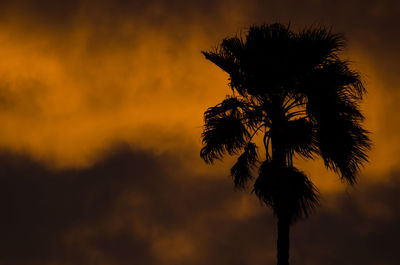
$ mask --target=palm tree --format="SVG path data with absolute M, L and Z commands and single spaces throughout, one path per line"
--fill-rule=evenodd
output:
M 326 167 L 338 174 L 342 181 L 352 185 L 356 183 L 357 174 L 367 158 L 367 152 L 370 148 L 368 132 L 360 125 L 364 118 L 359 109 L 359 103 L 365 93 L 365 88 L 358 73 L 350 68 L 349 62 L 338 57 L 346 44 L 341 34 L 335 34 L 323 27 L 316 28 L 310 27 L 296 32 L 288 26 L 277 23 L 251 27 L 245 35 L 226 38 L 212 51 L 202 52 L 206 58 L 229 74 L 229 83 L 232 93 L 216 106 L 208 108 L 204 115 L 205 124 L 202 139 L 203 146 L 200 153 L 201 158 L 208 163 L 221 159 L 226 155 L 239 155 L 236 162 L 230 170 L 236 188 L 246 188 L 258 168 L 257 178 L 253 181 L 253 191 L 261 201 L 271 208 L 277 219 L 278 234 L 277 247 L 277 265 L 289 265 L 289 226 L 300 218 L 308 216 L 318 204 L 318 190 L 304 173 L 293 166 L 293 159 L 295 155 L 305 158 L 313 159 L 317 156 L 321 157 Z M 263 152 L 259 152 L 258 143 L 263 147 Z

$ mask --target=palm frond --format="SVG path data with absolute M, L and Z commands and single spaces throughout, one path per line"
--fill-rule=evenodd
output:
M 257 146 L 253 143 L 250 142 L 245 148 L 243 153 L 238 157 L 237 161 L 233 166 L 231 169 L 231 175 L 234 181 L 234 184 L 236 188 L 245 188 L 247 183 L 252 177 L 251 170 L 252 168 L 258 160 L 257 150 Z
M 213 51 L 202 51 L 202 53 L 205 57 L 207 59 L 214 63 L 224 71 L 230 74 L 234 73 L 238 71 L 238 66 L 236 62 L 234 57 L 229 56 L 229 54 L 227 54 L 222 50 L 217 48 Z
M 236 60 L 239 64 L 241 59 L 244 55 L 244 44 L 243 40 L 239 37 L 235 36 L 235 37 L 225 39 L 222 41 L 220 46 L 221 50 L 223 50 L 226 55 L 228 55 Z
M 241 113 L 233 112 L 229 114 L 224 114 L 206 119 L 204 130 L 202 134 L 202 139 L 203 147 L 200 152 L 200 155 L 203 160 L 208 163 L 212 163 L 216 159 L 221 159 L 226 152 L 230 155 L 236 154 L 239 151 L 245 146 L 250 135 L 242 121 L 240 114 Z
M 324 121 L 321 120 L 318 124 L 317 136 L 320 153 L 327 168 L 331 169 L 340 175 L 341 179 L 346 181 L 351 184 L 355 184 L 357 174 L 364 163 L 368 161 L 367 151 L 370 151 L 371 143 L 367 131 L 360 126 L 359 122 L 350 119 L 345 116 L 336 116 Z
M 295 66 L 297 66 L 296 72 L 302 74 L 311 70 L 315 67 L 329 60 L 334 60 L 338 58 L 338 53 L 342 51 L 345 45 L 345 40 L 344 35 L 332 33 L 331 30 L 325 27 L 313 28 L 315 27 L 309 27 L 297 33 L 293 39 L 293 57 L 296 62 Z
M 256 96 L 281 93 L 284 86 L 288 81 L 290 64 L 288 55 L 289 55 L 290 44 L 293 33 L 289 27 L 276 23 L 277 24 L 265 25 L 258 27 L 250 27 L 245 43 L 246 57 L 242 61 L 241 65 L 246 77 L 245 79 L 247 92 L 251 95 Z
M 300 119 L 290 120 L 285 123 L 283 132 L 277 137 L 282 137 L 285 139 L 282 139 L 286 146 L 286 149 L 297 153 L 306 158 L 312 158 L 314 153 L 318 151 L 317 141 L 314 127 L 313 123 L 309 121 L 305 118 L 298 118 Z
M 237 91 L 242 97 L 247 97 L 248 93 L 248 78 L 243 70 L 241 63 L 236 56 L 232 56 L 232 51 L 226 50 L 221 45 L 214 50 L 214 51 L 202 52 L 206 59 L 208 59 L 230 75 L 230 82 L 229 84 L 232 89 Z M 246 56 L 243 53 L 242 57 Z M 227 45 L 227 43 L 224 44 Z
M 253 104 L 243 112 L 243 117 L 246 121 L 246 125 L 253 130 L 254 130 L 259 127 L 261 123 L 264 123 L 268 121 L 268 116 L 265 112 L 263 108 L 254 104 Z
M 309 101 L 320 101 L 327 100 L 331 97 L 336 97 L 340 96 L 342 101 L 351 100 L 360 100 L 366 91 L 359 73 L 350 69 L 349 62 L 340 60 L 328 61 L 318 66 L 300 79 L 297 89 L 302 93 L 306 95 Z
M 260 168 L 259 176 L 254 184 L 254 192 L 258 197 L 262 201 L 268 206 L 272 208 L 275 214 L 279 216 L 285 216 L 292 222 L 300 218 L 308 216 L 315 209 L 318 204 L 318 190 L 308 178 L 305 174 L 294 167 L 286 167 L 280 166 L 274 161 L 264 161 Z
M 306 110 L 310 118 L 315 124 L 319 153 L 323 159 L 326 167 L 335 171 L 341 178 L 351 184 L 355 183 L 357 173 L 364 163 L 368 161 L 367 152 L 370 148 L 370 140 L 368 136 L 368 132 L 362 128 L 361 123 L 365 117 L 360 113 L 358 102 L 366 91 L 360 79 L 359 74 L 350 70 L 347 62 L 336 60 L 323 65 L 312 73 L 306 89 L 302 90 L 307 97 L 307 103 Z
M 206 120 L 223 115 L 231 113 L 229 112 L 234 112 L 243 111 L 246 109 L 248 104 L 245 101 L 233 96 L 227 96 L 221 103 L 213 107 L 208 108 L 204 114 L 205 121 Z

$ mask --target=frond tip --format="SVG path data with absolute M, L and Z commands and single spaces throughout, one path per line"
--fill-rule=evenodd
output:
M 252 179 L 251 169 L 254 166 L 257 161 L 257 146 L 253 143 L 249 143 L 245 148 L 245 149 L 242 155 L 241 154 L 237 160 L 237 161 L 231 169 L 231 175 L 234 181 L 234 184 L 236 188 L 245 188 L 248 181 L 248 180 Z

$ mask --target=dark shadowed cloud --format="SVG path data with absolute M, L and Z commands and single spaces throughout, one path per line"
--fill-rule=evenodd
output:
M 400 175 L 398 171 L 392 173 L 390 180 L 385 183 L 368 183 L 360 184 L 360 187 L 345 193 L 338 194 L 328 199 L 334 208 L 328 207 L 319 209 L 319 213 L 306 222 L 302 222 L 294 229 L 296 237 L 293 243 L 295 247 L 294 253 L 297 257 L 296 264 L 324 264 L 328 265 L 341 264 L 366 264 L 370 265 L 381 264 L 398 264 L 396 241 L 400 238 L 400 230 L 398 226 L 400 219 Z
M 221 259 L 211 253 L 221 244 L 226 247 L 217 251 L 229 251 L 229 239 L 225 233 L 231 233 L 238 224 L 229 220 L 225 215 L 237 215 L 230 212 L 231 203 L 236 204 L 229 182 L 199 180 L 190 182 L 191 176 L 186 179 L 177 159 L 164 155 L 155 155 L 148 152 L 133 151 L 126 147 L 120 147 L 110 151 L 107 157 L 90 168 L 78 170 L 53 171 L 23 155 L 3 153 L 0 160 L 1 183 L 0 200 L 2 215 L 0 223 L 2 238 L 1 243 L 0 264 L 90 264 L 169 264 L 169 262 L 178 262 L 182 264 L 197 263 L 204 259 Z
M 273 264 L 275 259 L 275 223 L 270 213 L 257 200 L 249 200 L 249 194 L 233 191 L 232 184 L 228 179 L 195 176 L 182 168 L 178 159 L 170 154 L 156 155 L 149 152 L 131 149 L 126 146 L 110 149 L 107 156 L 88 169 L 53 171 L 23 155 L 2 153 L 0 161 L 0 207 L 2 211 L 0 222 L 0 263 L 20 265 L 31 264 L 189 264 Z M 324 197 L 321 209 L 307 221 L 302 221 L 293 227 L 292 261 L 299 265 L 314 264 L 359 264 L 374 265 L 383 264 L 394 265 L 398 263 L 396 248 L 400 232 L 398 228 L 400 207 L 399 201 L 400 183 L 398 173 L 393 173 L 392 181 L 384 184 L 360 184 L 359 189 Z

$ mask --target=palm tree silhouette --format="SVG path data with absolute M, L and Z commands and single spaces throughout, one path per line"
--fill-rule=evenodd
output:
M 338 174 L 341 180 L 350 184 L 355 184 L 357 175 L 363 163 L 368 161 L 366 152 L 371 148 L 368 132 L 360 126 L 364 118 L 359 109 L 359 103 L 366 91 L 358 73 L 350 68 L 349 62 L 338 57 L 346 44 L 342 34 L 334 34 L 328 29 L 311 27 L 295 32 L 288 26 L 277 23 L 251 27 L 245 35 L 225 39 L 212 51 L 202 52 L 206 58 L 228 73 L 232 94 L 227 96 L 219 105 L 208 108 L 204 115 L 205 123 L 202 138 L 203 146 L 199 155 L 205 162 L 211 163 L 228 155 L 239 155 L 237 161 L 230 170 L 236 188 L 246 188 L 249 181 L 253 179 L 253 173 L 258 167 L 258 175 L 254 182 L 253 191 L 267 206 L 271 207 L 278 221 L 277 265 L 289 265 L 289 235 L 290 225 L 300 218 L 308 216 L 318 204 L 318 190 L 303 172 L 293 166 L 293 155 L 313 159 L 318 155 L 322 158 L 326 167 Z M 258 139 L 265 152 L 258 153 L 257 140 Z

